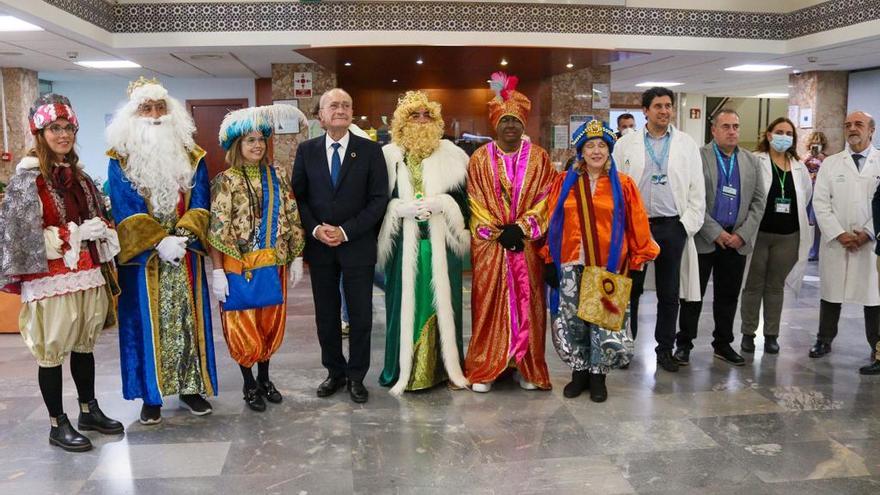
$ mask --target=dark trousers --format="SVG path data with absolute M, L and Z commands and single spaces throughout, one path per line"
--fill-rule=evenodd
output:
M 713 341 L 712 345 L 716 348 L 725 348 L 733 342 L 733 325 L 747 257 L 740 254 L 734 249 L 716 247 L 715 252 L 698 255 L 701 297 L 705 294 L 709 278 L 713 276 L 713 302 L 712 306 L 714 322 Z M 679 331 L 676 337 L 676 347 L 689 350 L 693 348 L 693 340 L 697 337 L 700 314 L 702 309 L 702 301 L 682 301 L 679 320 Z
M 838 325 L 842 304 L 829 302 L 825 300 L 820 300 L 819 325 L 819 331 L 817 340 L 824 343 L 831 343 L 838 333 Z M 872 351 L 877 348 L 877 344 L 880 339 L 880 306 L 864 306 L 863 310 L 864 312 L 865 334 Z
M 650 219 L 650 228 L 652 236 L 660 248 L 660 253 L 654 262 L 657 294 L 657 316 L 655 329 L 656 353 L 672 351 L 675 340 L 675 324 L 678 316 L 681 260 L 687 237 L 684 227 L 676 217 Z M 638 327 L 638 311 L 639 299 L 644 290 L 645 272 L 632 272 L 633 284 L 630 297 L 631 327 L 633 338 L 637 337 Z
M 362 381 L 369 370 L 372 320 L 372 289 L 374 265 L 343 267 L 337 264 L 309 266 L 315 310 L 318 337 L 321 348 L 323 366 L 328 369 L 330 376 L 339 378 L 345 376 L 354 381 Z M 349 337 L 349 358 L 347 363 L 342 351 L 340 283 L 340 276 L 348 311 L 350 332 Z

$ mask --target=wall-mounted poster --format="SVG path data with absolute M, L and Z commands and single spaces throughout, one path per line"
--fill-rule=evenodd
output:
M 799 105 L 789 105 L 788 108 L 788 117 L 791 122 L 795 122 L 795 123 L 799 122 Z
M 568 128 L 566 125 L 553 125 L 553 134 L 554 138 L 553 142 L 554 146 L 553 145 L 554 149 L 560 150 L 564 150 L 569 148 L 570 144 L 570 135 L 568 132 L 567 134 Z
M 569 139 L 573 135 L 575 130 L 583 123 L 588 122 L 594 119 L 594 115 L 570 115 L 569 128 Z
M 594 83 L 592 86 L 592 109 L 606 109 L 610 108 L 610 85 L 602 83 Z
M 295 117 L 288 120 L 280 120 L 275 122 L 275 134 L 281 135 L 284 134 L 294 134 L 299 132 L 299 121 Z M 291 100 L 274 100 L 272 104 L 287 104 L 299 108 L 298 100 L 293 99 Z
M 293 84 L 294 94 L 294 98 L 310 98 L 313 96 L 312 77 L 312 72 L 294 72 Z
M 805 108 L 800 110 L 799 127 L 803 129 L 811 129 L 813 126 L 813 113 L 811 108 Z

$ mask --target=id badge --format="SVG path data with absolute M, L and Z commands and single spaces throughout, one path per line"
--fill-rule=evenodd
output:
M 737 193 L 737 189 L 735 187 L 729 186 L 723 186 L 722 189 L 722 193 L 727 196 L 732 197 L 736 197 Z
M 666 174 L 662 174 L 658 173 L 651 176 L 651 180 L 652 184 L 659 185 L 664 185 L 668 182 L 667 176 Z
M 787 198 L 777 198 L 775 202 L 775 212 L 778 213 L 786 214 L 790 213 L 791 209 L 791 200 Z

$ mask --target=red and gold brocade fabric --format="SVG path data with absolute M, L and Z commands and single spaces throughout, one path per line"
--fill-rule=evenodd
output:
M 472 336 L 465 361 L 465 376 L 472 384 L 493 382 L 513 362 L 525 379 L 543 389 L 551 388 L 548 370 L 544 359 L 546 318 L 543 272 L 543 260 L 540 254 L 546 222 L 543 218 L 545 194 L 556 173 L 545 150 L 524 140 L 521 151 L 504 158 L 492 142 L 480 148 L 471 157 L 468 169 L 468 194 L 471 212 L 473 282 L 472 287 Z M 504 249 L 497 241 L 502 225 L 517 223 L 525 233 L 525 248 L 523 252 L 515 253 Z

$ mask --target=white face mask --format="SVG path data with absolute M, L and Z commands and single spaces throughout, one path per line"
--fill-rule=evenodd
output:
M 624 136 L 636 132 L 636 129 L 633 127 L 629 127 L 631 128 L 626 128 L 621 131 L 621 135 Z

